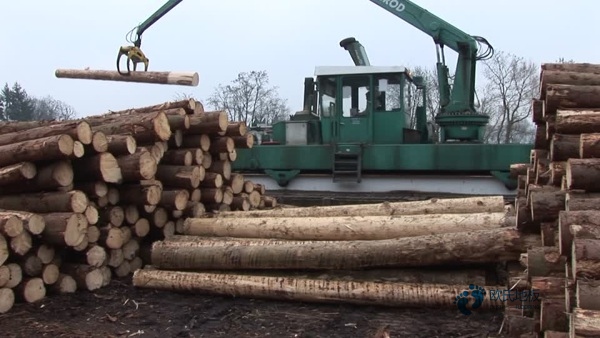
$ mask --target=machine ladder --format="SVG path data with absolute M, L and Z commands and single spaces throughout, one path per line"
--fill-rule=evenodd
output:
M 338 145 L 334 148 L 333 161 L 333 182 L 348 181 L 355 181 L 360 184 L 362 177 L 362 147 L 358 144 L 347 144 L 345 145 Z

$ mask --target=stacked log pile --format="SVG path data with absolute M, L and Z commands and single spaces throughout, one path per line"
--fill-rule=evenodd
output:
M 473 292 L 461 293 L 472 283 L 489 291 L 499 289 L 497 280 L 487 277 L 483 267 L 518 259 L 530 247 L 539 246 L 541 242 L 539 234 L 524 234 L 514 229 L 514 218 L 507 216 L 502 196 L 391 203 L 318 207 L 288 208 L 244 212 L 222 212 L 212 218 L 189 218 L 185 221 L 183 234 L 155 242 L 146 255 L 150 256 L 151 265 L 134 272 L 133 283 L 136 287 L 214 294 L 321 302 L 340 302 L 396 306 L 437 307 L 457 307 L 458 295 L 473 303 Z M 481 305 L 480 309 L 504 307 L 503 302 L 491 300 Z
M 530 163 L 515 164 L 511 167 L 514 176 L 519 180 L 519 191 L 515 207 L 517 211 L 517 226 L 523 233 L 541 233 L 542 246 L 530 249 L 521 259 L 525 270 L 516 274 L 514 278 L 522 277 L 514 288 L 539 295 L 538 306 L 526 307 L 522 310 L 512 309 L 506 312 L 506 322 L 509 332 L 532 336 L 557 337 L 600 337 L 600 329 L 600 65 L 586 64 L 543 64 L 542 68 L 540 97 L 533 100 L 533 121 L 538 126 Z
M 244 124 L 229 121 L 226 113 L 221 111 L 205 111 L 200 103 L 192 99 L 171 102 L 68 121 L 9 122 L 0 124 L 0 313 L 8 311 L 16 301 L 36 302 L 50 293 L 73 292 L 77 289 L 94 290 L 107 285 L 113 277 L 124 277 L 144 265 L 139 253 L 144 244 L 183 232 L 186 217 L 200 218 L 215 210 L 246 210 L 272 206 L 277 202 L 265 194 L 264 188 L 231 171 L 231 163 L 236 157 L 236 149 L 253 147 L 253 139 Z

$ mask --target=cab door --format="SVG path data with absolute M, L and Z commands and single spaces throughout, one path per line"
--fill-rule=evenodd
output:
M 348 75 L 339 78 L 338 95 L 336 122 L 338 126 L 337 131 L 337 143 L 369 143 L 371 140 L 371 125 L 373 110 L 372 103 L 371 86 L 371 77 L 368 75 Z

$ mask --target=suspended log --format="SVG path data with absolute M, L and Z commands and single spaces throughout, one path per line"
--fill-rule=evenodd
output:
M 242 215 L 249 218 L 254 217 L 312 217 L 359 216 L 378 216 L 401 215 L 440 214 L 452 214 L 489 213 L 504 212 L 504 198 L 501 196 L 483 196 L 479 197 L 439 199 L 436 198 L 424 201 L 398 202 L 390 203 L 349 205 L 293 208 L 287 208 L 268 210 L 255 210 L 241 214 L 238 212 L 224 212 L 217 215 L 220 217 L 238 217 Z M 232 176 L 233 180 L 240 179 L 234 174 Z M 235 194 L 238 194 L 236 187 L 232 185 Z
M 572 190 L 577 189 L 584 190 L 588 192 L 600 192 L 600 159 L 582 159 L 572 158 L 567 161 L 566 171 L 565 173 L 567 189 Z
M 546 115 L 555 115 L 558 108 L 564 109 L 579 108 L 595 108 L 600 107 L 600 85 L 577 85 L 555 84 L 550 84 L 546 87 L 545 110 Z
M 579 158 L 580 146 L 580 135 L 557 134 L 553 134 L 550 145 L 550 160 L 555 162 L 568 160 L 570 158 Z
M 0 146 L 0 167 L 3 167 L 22 162 L 28 162 L 49 161 L 63 159 L 67 159 L 73 154 L 74 146 L 74 141 L 72 137 L 63 134 L 61 135 L 51 136 L 43 138 L 18 142 Z
M 571 260 L 572 276 L 577 279 L 581 278 L 596 279 L 600 279 L 600 239 L 581 239 L 575 238 L 573 241 Z
M 600 311 L 594 310 L 587 310 L 578 308 L 574 308 L 572 312 L 570 324 L 570 329 L 571 337 L 585 338 L 600 337 Z
M 188 235 L 229 237 L 264 238 L 274 238 L 300 240 L 376 240 L 403 237 L 410 237 L 441 233 L 449 233 L 499 228 L 505 226 L 505 213 L 479 213 L 477 214 L 442 214 L 398 216 L 307 217 L 303 218 L 299 217 L 282 218 L 278 217 L 264 218 L 245 217 L 241 218 L 189 218 L 184 221 L 184 233 Z
M 338 302 L 358 304 L 382 305 L 387 306 L 447 308 L 455 307 L 456 296 L 463 291 L 464 286 L 432 284 L 386 283 L 378 283 L 281 277 L 256 276 L 166 271 L 141 269 L 134 272 L 133 277 L 133 285 L 142 288 L 235 296 L 251 298 L 282 299 L 309 302 Z M 485 310 L 495 306 L 504 307 L 500 301 L 489 301 L 485 300 L 477 309 Z M 475 298 L 471 296 L 465 296 L 470 304 L 475 303 Z
M 555 124 L 556 132 L 562 134 L 571 134 L 594 133 L 600 133 L 600 108 L 595 109 L 591 108 L 589 109 L 577 109 L 563 110 L 561 109 L 557 110 Z
M 170 71 L 158 72 L 154 71 L 138 72 L 132 72 L 127 75 L 121 75 L 118 71 L 98 70 L 58 69 L 54 72 L 57 78 L 81 79 L 93 80 L 114 81 L 171 85 L 197 86 L 199 82 L 199 75 L 195 72 L 174 72 Z
M 152 262 L 158 269 L 183 269 L 191 270 L 206 269 L 355 269 L 371 267 L 410 267 L 452 264 L 494 262 L 516 260 L 522 252 L 531 246 L 540 244 L 540 235 L 525 235 L 514 229 L 503 228 L 468 232 L 441 234 L 384 240 L 366 241 L 352 241 L 301 243 L 267 244 L 259 246 L 211 247 L 181 247 L 174 249 L 161 246 L 161 242 L 154 242 L 152 250 Z M 470 241 L 463 240 L 470 237 Z

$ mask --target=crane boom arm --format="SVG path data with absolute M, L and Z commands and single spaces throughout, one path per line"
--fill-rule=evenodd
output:
M 478 55 L 478 46 L 480 42 L 487 44 L 492 53 L 493 49 L 485 39 L 473 36 L 466 33 L 414 3 L 408 0 L 369 0 L 372 2 L 432 37 L 438 48 L 438 55 L 437 70 L 441 109 L 441 113 L 458 114 L 477 114 L 474 107 L 475 93 L 476 61 L 489 57 L 492 54 Z M 444 45 L 458 53 L 458 57 L 452 91 L 450 89 L 448 71 L 443 54 Z
M 137 47 L 140 47 L 141 43 L 141 37 L 145 30 L 146 30 L 150 27 L 175 7 L 184 0 L 169 0 L 155 12 L 143 22 L 137 26 L 136 33 L 136 39 L 133 44 Z

